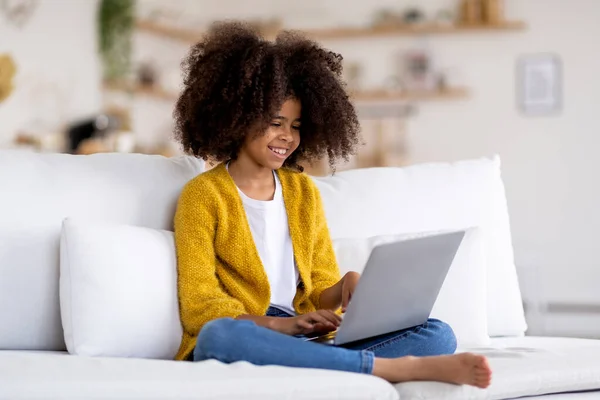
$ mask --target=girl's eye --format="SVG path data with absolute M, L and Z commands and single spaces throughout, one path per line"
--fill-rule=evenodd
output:
M 300 126 L 293 126 L 292 128 L 299 131 L 301 128 Z
M 274 122 L 270 124 L 272 125 L 270 126 L 279 127 L 282 125 L 280 123 Z

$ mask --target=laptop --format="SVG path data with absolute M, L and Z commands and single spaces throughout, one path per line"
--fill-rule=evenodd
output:
M 446 276 L 465 235 L 464 230 L 377 245 L 373 249 L 341 323 L 337 331 L 305 339 L 327 344 L 340 345 L 377 336 L 423 324 L 427 321 Z

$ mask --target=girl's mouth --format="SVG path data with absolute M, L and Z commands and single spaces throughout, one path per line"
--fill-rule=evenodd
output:
M 273 153 L 279 158 L 283 159 L 287 158 L 287 155 L 289 151 L 289 149 L 284 148 L 280 148 L 276 147 L 268 146 L 272 153 Z

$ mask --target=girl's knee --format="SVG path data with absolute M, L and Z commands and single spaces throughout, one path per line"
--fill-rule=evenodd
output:
M 457 340 L 454 332 L 450 325 L 442 321 L 435 319 L 429 319 L 427 322 L 427 328 L 431 333 L 434 338 L 436 345 L 437 350 L 436 353 L 441 354 L 452 354 L 456 351 L 457 345 Z
M 231 346 L 236 337 L 240 337 L 239 328 L 243 329 L 246 322 L 253 323 L 250 321 L 241 321 L 230 318 L 220 318 L 206 323 L 200 331 L 197 338 L 196 346 L 194 352 L 194 360 L 199 361 L 214 358 L 219 359 L 218 355 L 223 352 L 223 349 L 227 346 Z
M 196 341 L 196 347 L 194 350 L 194 361 L 201 361 L 213 358 L 221 361 L 220 355 L 224 354 L 239 338 L 247 336 L 249 334 L 248 330 L 256 326 L 253 321 L 239 320 L 231 318 L 219 318 L 206 323 L 199 332 Z

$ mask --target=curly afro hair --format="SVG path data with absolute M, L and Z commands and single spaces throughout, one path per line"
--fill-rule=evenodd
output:
M 247 135 L 265 132 L 272 117 L 280 108 L 286 99 L 293 98 L 299 100 L 302 106 L 300 135 L 301 139 L 298 149 L 286 160 L 284 165 L 301 170 L 300 162 L 312 163 L 327 156 L 331 167 L 340 159 L 348 160 L 359 141 L 359 125 L 356 113 L 341 79 L 342 57 L 293 32 L 284 32 L 278 35 L 275 41 L 267 41 L 256 31 L 248 25 L 239 22 L 215 23 L 202 41 L 193 46 L 182 64 L 184 75 L 184 88 L 176 104 L 174 112 L 176 138 L 181 142 L 185 151 L 201 158 L 218 162 L 235 159 Z

